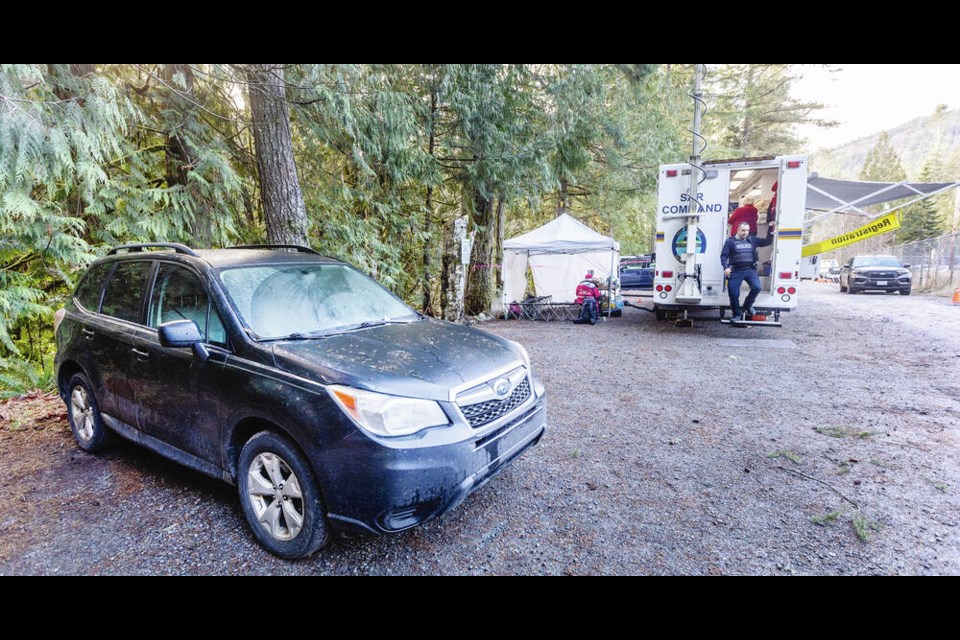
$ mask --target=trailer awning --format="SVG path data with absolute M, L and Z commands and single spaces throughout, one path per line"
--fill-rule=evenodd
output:
M 871 182 L 834 179 L 816 176 L 808 181 L 806 209 L 814 211 L 828 211 L 835 210 L 845 205 L 852 205 L 857 208 L 880 204 L 896 200 L 929 195 L 959 185 L 955 182 L 934 183 L 914 182 Z

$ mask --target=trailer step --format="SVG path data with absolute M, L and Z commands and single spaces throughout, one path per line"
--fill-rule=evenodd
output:
M 782 322 L 771 320 L 735 320 L 727 318 L 724 318 L 719 321 L 724 324 L 739 326 L 755 326 L 778 327 L 782 327 Z

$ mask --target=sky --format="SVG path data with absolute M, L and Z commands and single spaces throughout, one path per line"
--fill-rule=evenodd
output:
M 897 64 L 893 65 L 832 65 L 837 71 L 831 73 L 818 66 L 804 65 L 801 69 L 802 78 L 793 85 L 793 94 L 797 99 L 818 101 L 831 106 L 821 112 L 821 118 L 839 121 L 839 126 L 829 129 L 807 126 L 797 127 L 798 135 L 808 140 L 806 152 L 835 147 L 855 139 L 895 127 L 919 116 L 931 115 L 938 104 L 945 104 L 951 109 L 960 108 L 960 64 L 926 65 Z

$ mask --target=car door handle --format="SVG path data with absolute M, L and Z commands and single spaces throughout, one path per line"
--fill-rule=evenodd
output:
M 136 349 L 135 347 L 130 350 L 136 355 L 138 360 L 144 361 L 150 358 L 150 353 Z
M 82 332 L 87 339 L 91 339 L 95 337 L 95 332 L 92 330 L 86 328 L 82 328 Z

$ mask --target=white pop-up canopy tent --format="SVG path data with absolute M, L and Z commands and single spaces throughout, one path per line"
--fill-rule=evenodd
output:
M 528 265 L 532 272 L 537 296 L 550 296 L 553 303 L 574 302 L 577 285 L 588 270 L 593 270 L 595 278 L 606 279 L 619 264 L 619 244 L 614 239 L 601 235 L 569 215 L 564 213 L 544 226 L 504 242 L 503 276 L 504 280 L 504 305 L 522 300 L 526 287 Z

